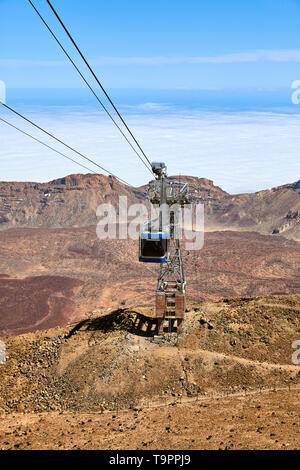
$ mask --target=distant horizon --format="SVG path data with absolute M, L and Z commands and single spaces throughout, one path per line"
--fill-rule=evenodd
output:
M 118 106 L 137 105 L 150 100 L 156 102 L 164 102 L 183 107 L 192 107 L 196 109 L 210 109 L 266 110 L 277 109 L 283 112 L 300 114 L 300 105 L 295 105 L 292 101 L 293 90 L 290 85 L 276 89 L 260 88 L 225 88 L 221 89 L 181 88 L 156 88 L 132 87 L 108 88 L 109 93 Z M 6 87 L 6 93 L 7 103 L 35 106 L 76 106 L 87 105 L 101 111 L 100 105 L 87 87 L 65 87 Z

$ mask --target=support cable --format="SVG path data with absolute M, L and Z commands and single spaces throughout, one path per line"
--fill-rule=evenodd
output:
M 86 160 L 90 162 L 96 166 L 110 175 L 113 176 L 119 180 L 123 183 L 130 186 L 127 182 L 117 176 L 94 161 L 75 149 L 56 137 L 52 134 L 36 124 L 35 123 L 18 112 L 11 107 L 4 103 L 0 101 L 0 104 L 18 116 L 46 134 L 54 139 Z
M 63 28 L 76 49 L 98 84 L 111 104 L 124 125 L 131 136 L 148 162 L 152 169 L 152 166 L 150 161 L 138 142 L 129 128 L 125 121 L 112 101 L 105 89 L 86 59 L 68 30 L 60 17 L 49 0 L 47 2 L 53 12 Z
M 152 171 L 145 162 L 139 153 L 132 144 L 128 138 L 117 123 L 109 111 L 100 99 L 94 90 L 75 63 L 66 50 L 53 31 L 44 19 L 31 0 L 28 1 L 44 24 L 57 43 L 60 47 L 71 63 L 82 79 L 88 87 L 95 97 L 103 109 L 112 121 L 119 131 L 136 154 L 143 164 L 152 175 Z M 131 135 L 138 146 L 140 149 L 140 147 L 133 135 L 126 124 L 122 117 L 121 117 L 122 121 L 125 125 Z M 117 110 L 114 105 L 114 108 L 119 116 L 120 116 L 119 112 Z M 149 163 L 151 168 L 151 164 L 147 157 L 146 157 Z M 50 7 L 53 8 L 51 4 L 50 3 Z M 55 11 L 56 16 L 58 16 Z M 142 151 L 143 155 L 145 153 Z
M 70 157 L 69 157 L 61 152 L 45 143 L 28 133 L 15 126 L 4 119 L 2 118 L 0 118 L 0 122 L 1 121 L 5 123 L 11 127 L 17 130 L 21 133 L 25 135 L 38 142 L 44 146 L 50 149 L 64 157 L 69 160 L 70 160 L 80 166 L 95 174 L 97 174 L 96 172 L 89 168 L 83 165 Z

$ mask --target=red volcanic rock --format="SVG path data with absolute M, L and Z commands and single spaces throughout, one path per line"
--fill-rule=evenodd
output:
M 44 322 L 48 309 L 46 300 L 59 296 L 63 301 L 63 306 L 55 299 L 56 310 L 51 310 L 55 323 L 67 322 L 71 318 L 87 318 L 94 310 L 105 311 L 110 308 L 129 307 L 154 305 L 154 299 L 157 280 L 157 266 L 147 265 L 138 262 L 138 242 L 134 240 L 98 240 L 95 227 L 55 229 L 11 229 L 0 232 L 0 272 L 11 276 L 11 282 L 7 279 L 0 279 L 1 290 L 0 297 L 9 293 L 7 300 L 2 300 L 0 315 L 2 323 L 1 329 L 12 332 L 33 331 L 39 318 Z M 300 292 L 299 268 L 300 264 L 300 243 L 282 237 L 266 236 L 251 232 L 234 232 L 225 231 L 206 233 L 203 250 L 192 251 L 189 256 L 184 258 L 188 302 L 197 302 L 201 300 L 217 300 L 223 297 L 268 295 L 273 292 L 295 294 Z M 21 315 L 24 307 L 28 324 L 14 319 L 12 313 L 16 307 Z M 55 277 L 50 289 L 48 280 L 43 281 L 41 275 Z M 18 278 L 30 276 L 30 282 Z M 35 299 L 41 299 L 43 309 Z M 9 315 L 7 315 L 7 305 L 11 305 Z M 47 322 L 51 320 L 51 315 L 47 315 Z M 78 290 L 76 282 L 83 287 Z M 73 281 L 75 288 L 72 292 Z
M 75 304 L 73 300 L 74 294 L 83 283 L 78 280 L 66 277 L 52 276 L 41 276 L 22 279 L 10 279 L 0 278 L 0 336 L 4 336 L 15 335 L 28 332 L 45 329 L 65 324 L 75 317 Z

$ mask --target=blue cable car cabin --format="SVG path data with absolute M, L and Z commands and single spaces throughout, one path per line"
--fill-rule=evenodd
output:
M 169 247 L 170 229 L 168 228 L 160 232 L 156 231 L 146 230 L 140 233 L 140 253 L 139 260 L 140 262 L 157 263 L 163 263 L 168 260 L 169 252 Z

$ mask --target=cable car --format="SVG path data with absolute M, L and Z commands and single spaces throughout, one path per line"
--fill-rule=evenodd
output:
M 144 229 L 144 231 L 140 233 L 140 253 L 139 260 L 140 262 L 157 263 L 163 263 L 168 260 L 169 254 L 169 250 L 170 228 L 168 227 L 160 231 L 155 231 L 150 228 L 148 224 L 148 227 Z

